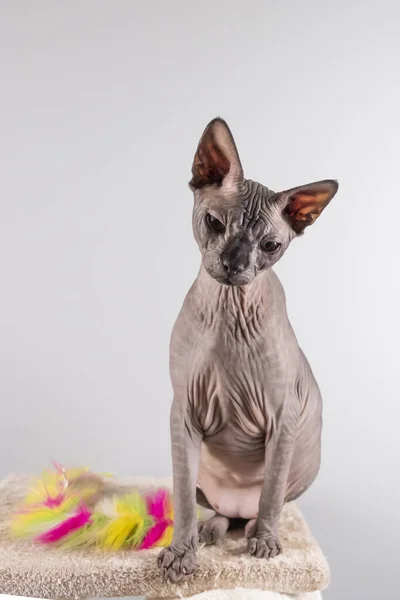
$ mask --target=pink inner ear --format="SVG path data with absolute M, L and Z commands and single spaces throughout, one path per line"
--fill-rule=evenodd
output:
M 318 191 L 299 191 L 291 196 L 288 206 L 293 206 L 289 211 L 294 212 L 300 211 L 303 214 L 309 214 L 311 213 L 319 215 L 329 202 L 333 195 L 331 189 L 326 189 Z
M 293 229 L 298 233 L 302 233 L 306 227 L 312 224 L 320 214 L 329 202 L 331 195 L 328 191 L 309 193 L 302 191 L 293 194 L 290 198 L 285 210 L 285 212 L 288 216 L 290 218 Z
M 294 216 L 299 213 L 302 214 L 308 214 L 313 212 L 318 206 L 315 200 L 314 196 L 303 194 L 295 194 L 290 200 L 287 207 L 287 212 L 290 216 Z
M 217 145 L 212 138 L 211 139 L 203 141 L 196 154 L 192 170 L 193 174 L 193 183 L 196 187 L 200 187 L 214 183 L 221 184 L 225 176 L 229 173 L 230 167 L 230 162 L 229 160 Z
M 229 172 L 230 166 L 230 162 L 228 158 L 224 154 L 222 151 L 212 139 L 209 144 L 208 143 L 204 149 L 204 163 L 209 166 L 213 166 L 219 171 L 225 175 Z M 201 154 L 203 155 L 203 151 Z
M 195 189 L 214 184 L 220 186 L 228 175 L 232 175 L 233 180 L 238 181 L 243 178 L 243 173 L 234 140 L 227 124 L 221 119 L 218 118 L 211 121 L 203 133 L 197 148 L 192 167 L 192 179 L 190 182 L 190 186 Z

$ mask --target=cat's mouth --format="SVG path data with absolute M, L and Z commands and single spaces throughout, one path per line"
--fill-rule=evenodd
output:
M 239 287 L 247 285 L 253 281 L 256 275 L 256 271 L 248 269 L 245 271 L 234 273 L 228 273 L 221 269 L 215 269 L 208 265 L 204 264 L 205 269 L 209 276 L 220 284 L 230 287 Z
M 250 283 L 252 279 L 243 275 L 234 275 L 230 276 L 214 276 L 213 278 L 221 284 L 230 287 L 240 287 L 246 285 Z

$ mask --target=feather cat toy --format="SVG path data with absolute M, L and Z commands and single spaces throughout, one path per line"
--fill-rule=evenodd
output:
M 11 528 L 12 535 L 30 539 L 39 543 L 66 548 L 95 547 L 106 550 L 135 549 L 148 549 L 154 547 L 168 546 L 172 541 L 173 521 L 173 511 L 170 493 L 163 488 L 144 494 L 138 491 L 122 491 L 107 477 L 96 474 L 85 468 L 66 469 L 55 463 L 54 470 L 44 472 L 41 479 L 37 479 L 24 500 L 12 517 Z

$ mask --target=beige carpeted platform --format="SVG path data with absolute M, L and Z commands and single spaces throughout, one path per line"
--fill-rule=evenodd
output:
M 245 541 L 242 535 L 230 536 L 218 545 L 199 549 L 198 571 L 189 579 L 177 586 L 163 584 L 156 563 L 157 550 L 135 552 L 103 553 L 92 551 L 59 551 L 9 539 L 7 523 L 10 513 L 17 502 L 23 497 L 27 487 L 28 477 L 10 476 L 0 484 L 0 593 L 49 599 L 62 598 L 70 599 L 143 595 L 150 597 L 166 598 L 177 596 L 185 597 L 212 589 L 225 589 L 242 588 L 266 590 L 289 594 L 297 594 L 324 589 L 329 583 L 329 568 L 321 551 L 308 529 L 294 502 L 285 506 L 280 525 L 280 534 L 285 553 L 269 561 L 255 559 L 245 554 Z M 165 481 L 156 480 L 130 479 L 129 484 L 144 488 L 165 485 Z
M 296 595 L 289 595 L 266 591 L 256 590 L 251 590 L 242 588 L 238 588 L 234 590 L 214 590 L 205 592 L 191 596 L 189 600 L 322 600 L 321 592 L 312 592 Z M 146 600 L 155 600 L 150 598 Z

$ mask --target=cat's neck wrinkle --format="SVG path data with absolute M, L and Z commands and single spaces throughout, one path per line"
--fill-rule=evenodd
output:
M 267 302 L 266 283 L 266 274 L 262 273 L 250 283 L 244 286 L 230 286 L 221 284 L 216 281 L 201 267 L 196 283 L 195 301 L 198 307 L 200 317 L 206 327 L 219 329 L 223 333 L 224 328 L 235 336 L 247 338 L 255 333 Z

